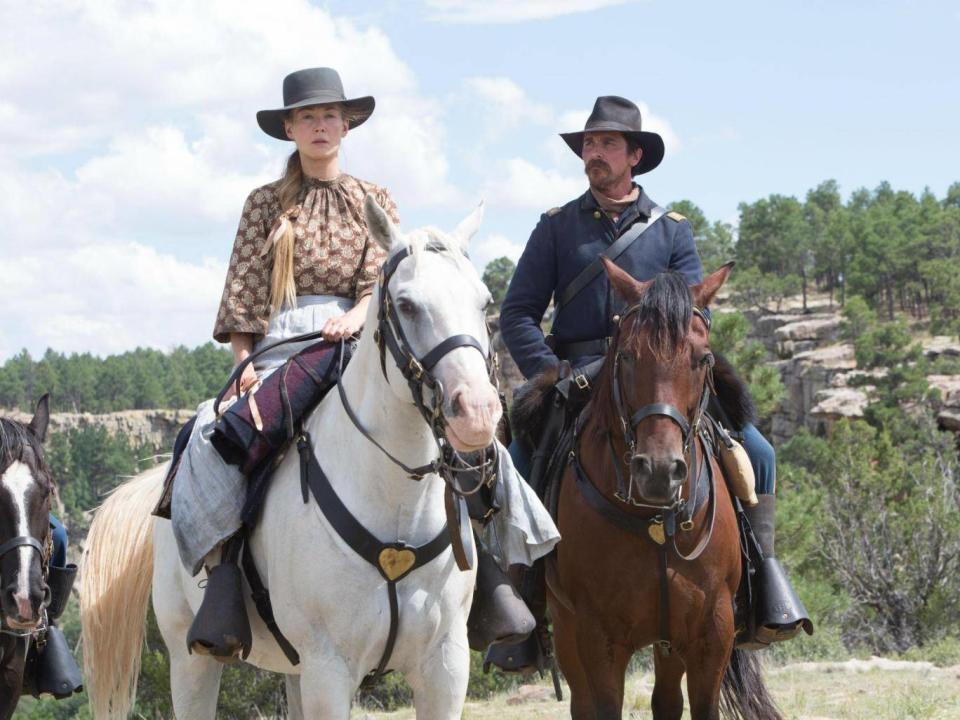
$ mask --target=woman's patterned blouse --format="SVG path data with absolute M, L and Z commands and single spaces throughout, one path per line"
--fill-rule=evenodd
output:
M 357 300 L 370 293 L 386 254 L 380 245 L 368 235 L 363 209 L 364 196 L 371 193 L 394 223 L 399 223 L 396 205 L 386 189 L 344 174 L 333 180 L 306 179 L 298 205 L 288 214 L 295 233 L 294 273 L 297 295 L 333 295 Z M 254 190 L 247 198 L 240 220 L 213 335 L 217 342 L 228 342 L 230 333 L 266 334 L 270 317 L 270 280 L 273 258 L 272 248 L 266 244 L 282 213 L 277 192 L 280 180 Z

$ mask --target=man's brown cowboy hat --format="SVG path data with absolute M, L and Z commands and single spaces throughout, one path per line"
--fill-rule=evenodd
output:
M 597 98 L 592 112 L 587 121 L 583 131 L 566 133 L 560 135 L 577 155 L 582 157 L 583 140 L 586 132 L 614 131 L 635 138 L 642 150 L 641 161 L 631 170 L 634 176 L 648 172 L 656 167 L 662 161 L 664 154 L 664 141 L 658 133 L 641 131 L 641 117 L 639 109 L 635 104 L 624 98 L 616 96 L 602 96 Z
M 257 113 L 257 121 L 262 130 L 272 137 L 283 140 L 289 140 L 285 132 L 284 119 L 290 111 L 296 108 L 322 104 L 339 103 L 350 111 L 349 127 L 353 128 L 360 125 L 369 118 L 375 108 L 375 100 L 371 95 L 348 100 L 345 96 L 341 80 L 337 71 L 331 68 L 310 68 L 291 73 L 283 80 L 283 93 L 284 107 L 270 110 L 262 110 Z

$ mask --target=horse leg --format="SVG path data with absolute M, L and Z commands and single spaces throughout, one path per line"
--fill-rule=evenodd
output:
M 594 712 L 587 674 L 580 660 L 576 640 L 576 617 L 557 601 L 550 605 L 553 618 L 554 644 L 558 663 L 570 689 L 570 709 L 573 720 L 593 720 Z
M 324 718 L 324 720 L 348 720 L 353 696 L 360 679 L 354 678 L 346 662 L 336 652 L 314 649 L 301 653 L 302 669 L 299 682 L 301 711 L 305 718 Z
M 172 532 L 165 550 L 158 537 L 154 568 L 153 605 L 159 629 L 169 653 L 171 693 L 175 716 L 181 720 L 201 720 L 205 718 L 215 719 L 222 664 L 208 657 L 189 653 L 186 644 L 186 636 L 194 616 L 182 588 L 183 577 L 172 541 Z
M 732 652 L 734 640 L 734 625 L 732 603 L 728 600 L 719 602 L 714 611 L 712 622 L 704 628 L 700 640 L 692 645 L 684 657 L 687 667 L 687 685 L 692 720 L 719 720 L 719 703 L 721 683 Z
M 593 715 L 583 715 L 598 720 L 621 720 L 626 670 L 633 650 L 616 643 L 598 624 L 587 622 L 578 624 L 576 634 L 576 643 L 580 660 L 585 668 L 593 707 Z
M 0 657 L 0 720 L 8 720 L 12 717 L 21 695 L 26 651 L 26 644 L 19 638 L 0 639 L 0 655 L 6 652 L 6 657 Z
M 683 713 L 684 701 L 682 691 L 682 680 L 685 669 L 684 663 L 676 651 L 667 656 L 663 656 L 658 648 L 654 648 L 655 682 L 652 698 L 652 708 L 654 720 L 680 720 Z
M 464 625 L 459 637 L 451 638 L 450 634 L 442 641 L 434 645 L 421 661 L 417 672 L 408 674 L 407 679 L 414 692 L 414 703 L 417 717 L 432 720 L 455 720 L 461 717 L 468 683 L 470 658 L 465 629 Z
M 285 677 L 285 681 L 287 708 L 287 720 L 304 720 L 303 710 L 300 689 L 300 675 L 288 674 Z

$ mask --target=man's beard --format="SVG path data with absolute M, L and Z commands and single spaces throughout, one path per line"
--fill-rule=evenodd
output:
M 595 159 L 587 163 L 584 168 L 584 171 L 587 176 L 590 187 L 598 191 L 604 192 L 618 183 L 621 178 L 613 177 L 612 170 L 608 164 L 601 160 Z M 591 173 L 595 168 L 598 172 Z

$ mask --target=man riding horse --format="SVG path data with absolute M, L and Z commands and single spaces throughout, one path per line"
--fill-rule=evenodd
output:
M 501 325 L 505 342 L 524 377 L 531 378 L 557 365 L 561 377 L 604 357 L 624 307 L 614 293 L 597 257 L 602 253 L 637 280 L 648 280 L 668 269 L 680 273 L 691 286 L 701 282 L 704 274 L 689 222 L 682 216 L 657 206 L 632 177 L 654 170 L 665 155 L 661 135 L 641 130 L 641 113 L 633 102 L 617 96 L 598 97 L 583 131 L 560 135 L 575 154 L 582 158 L 590 188 L 581 196 L 542 215 L 523 252 L 502 306 Z M 772 447 L 751 422 L 738 429 L 755 473 L 760 504 L 746 510 L 765 558 L 773 559 L 775 491 L 775 455 Z M 525 669 L 537 663 L 536 633 L 519 647 L 500 647 L 488 656 L 491 661 L 510 670 Z M 520 473 L 529 479 L 532 461 L 530 442 L 517 438 L 509 448 Z M 760 593 L 784 593 L 796 599 L 778 564 L 776 573 L 767 573 L 768 587 L 761 586 Z M 792 637 L 806 617 L 790 617 L 771 639 Z M 555 305 L 551 334 L 545 338 L 539 326 L 552 298 Z M 778 597 L 767 597 L 768 604 L 776 606 Z

